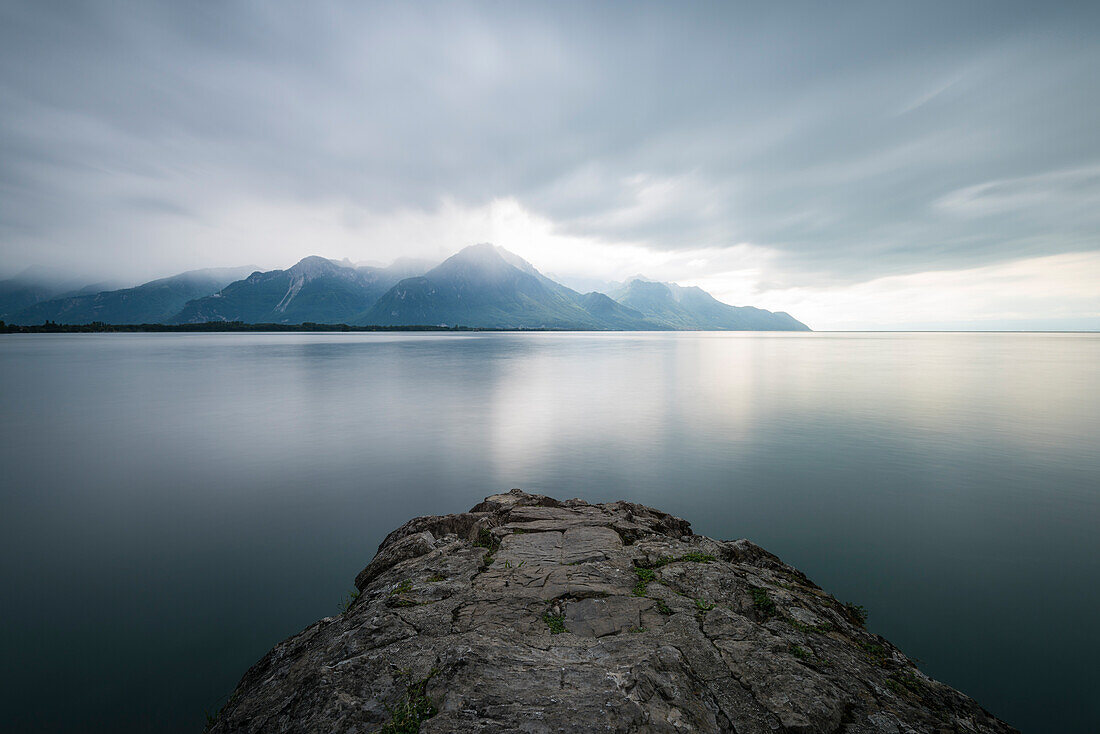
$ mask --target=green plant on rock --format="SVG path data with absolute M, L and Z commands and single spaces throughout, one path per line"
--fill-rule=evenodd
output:
M 393 597 L 405 593 L 411 592 L 413 587 L 410 579 L 405 579 L 387 593 L 389 597 Z
M 708 563 L 716 560 L 716 557 L 712 555 L 693 551 L 680 556 L 677 560 L 681 562 Z
M 476 547 L 486 548 L 488 551 L 482 559 L 481 570 L 485 570 L 494 563 L 494 555 L 501 545 L 500 540 L 487 529 L 483 529 L 479 531 L 477 539 L 472 543 Z
M 674 613 L 669 606 L 662 600 L 659 599 L 655 601 L 655 607 L 658 612 L 666 616 L 670 616 Z
M 632 592 L 634 596 L 642 597 L 646 596 L 648 585 L 655 580 L 655 574 L 653 570 L 649 569 L 636 567 L 633 571 L 638 578 L 638 581 L 633 588 Z
M 808 660 L 812 657 L 812 653 L 808 651 L 796 644 L 791 644 L 788 649 L 792 655 L 802 660 Z
M 861 605 L 849 603 L 840 603 L 841 610 L 848 619 L 859 627 L 865 627 L 868 616 L 867 610 Z
M 833 625 L 828 622 L 824 622 L 814 625 L 810 625 L 802 623 L 797 620 L 789 618 L 785 620 L 794 628 L 804 633 L 826 633 L 833 630 Z
M 917 677 L 913 674 L 907 671 L 896 673 L 889 677 L 886 682 L 889 687 L 897 693 L 901 694 L 907 691 L 921 698 L 925 696 L 927 689 L 924 683 Z
M 562 614 L 556 615 L 548 613 L 543 614 L 543 619 L 547 625 L 552 635 L 564 633 L 567 631 L 564 624 L 565 616 Z
M 412 580 L 405 579 L 388 592 L 386 600 L 387 607 L 409 607 L 418 606 L 420 603 L 412 599 L 406 598 L 403 595 L 413 591 Z
M 500 542 L 493 533 L 487 529 L 483 529 L 479 531 L 477 539 L 472 543 L 476 547 L 480 547 L 487 548 L 491 554 L 495 553 L 500 548 Z
M 766 618 L 776 615 L 777 610 L 775 603 L 769 596 L 766 590 L 760 587 L 750 587 L 754 607 Z
M 699 599 L 694 599 L 694 603 L 697 608 L 701 611 L 707 611 L 711 610 L 715 608 L 715 604 Z
M 447 580 L 447 577 L 442 574 L 437 572 L 431 576 L 427 579 L 428 582 L 433 583 L 442 582 Z
M 431 678 L 436 675 L 438 671 L 434 669 L 424 678 L 417 681 L 412 681 L 407 673 L 403 675 L 407 681 L 405 690 L 397 703 L 392 707 L 387 706 L 387 710 L 391 716 L 390 720 L 377 730 L 377 734 L 414 734 L 419 731 L 422 722 L 436 715 L 438 710 L 432 701 L 426 696 L 426 687 Z
M 871 643 L 859 643 L 864 652 L 878 665 L 885 665 L 887 657 L 887 652 L 883 645 Z
M 655 568 L 659 568 L 673 563 L 682 562 L 709 563 L 716 560 L 715 556 L 698 552 L 692 551 L 677 557 L 669 556 L 661 556 L 651 565 Z
M 340 606 L 342 612 L 348 612 L 358 598 L 360 597 L 361 593 L 358 589 L 354 589 L 348 593 L 342 601 Z

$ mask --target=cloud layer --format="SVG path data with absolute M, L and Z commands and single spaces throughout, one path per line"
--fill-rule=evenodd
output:
M 8 271 L 36 262 L 141 278 L 191 267 L 246 263 L 278 268 L 312 252 L 361 260 L 441 254 L 489 238 L 564 276 L 615 278 L 643 270 L 656 277 L 711 283 L 728 294 L 771 301 L 779 294 L 847 292 L 889 278 L 953 271 L 986 278 L 993 268 L 1100 250 L 1100 7 L 1093 3 L 848 3 L 844 4 L 330 3 L 16 2 L 0 7 L 0 262 Z M 1100 313 L 1096 300 L 1075 305 L 1074 318 Z M 1047 283 L 1050 269 L 1037 268 L 1032 275 Z M 1055 317 L 1048 303 L 1034 318 Z

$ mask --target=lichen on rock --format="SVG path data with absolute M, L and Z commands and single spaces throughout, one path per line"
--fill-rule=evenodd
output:
M 782 732 L 1014 732 L 963 694 L 928 677 L 888 641 L 864 629 L 861 616 L 826 593 L 800 572 L 747 540 L 719 541 L 693 534 L 687 521 L 627 501 L 595 505 L 514 491 L 488 497 L 466 514 L 416 518 L 390 534 L 355 582 L 360 593 L 344 613 L 320 621 L 278 645 L 248 671 L 210 729 L 214 732 L 736 732 L 740 734 Z

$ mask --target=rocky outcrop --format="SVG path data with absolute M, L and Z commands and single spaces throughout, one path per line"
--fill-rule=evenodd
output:
M 579 500 L 560 501 L 515 490 L 488 498 L 466 514 L 416 518 L 390 534 L 355 582 L 360 592 L 343 614 L 325 619 L 280 644 L 249 670 L 211 728 L 215 732 L 735 732 L 742 734 L 781 732 L 1014 732 L 966 696 L 924 675 L 893 644 L 863 628 L 863 610 L 839 602 L 795 569 L 747 540 L 718 541 L 692 534 L 687 522 L 650 508 L 625 502 L 591 505 Z

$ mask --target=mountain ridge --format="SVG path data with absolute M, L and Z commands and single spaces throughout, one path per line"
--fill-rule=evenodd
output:
M 439 264 L 402 257 L 383 267 L 309 255 L 284 270 L 211 269 L 188 272 L 125 289 L 39 299 L 16 310 L 12 323 L 27 325 L 49 322 L 68 324 L 99 322 L 114 324 L 162 323 L 172 325 L 224 322 L 287 324 L 317 323 L 356 326 L 405 327 L 420 326 L 501 329 L 622 330 L 810 330 L 787 313 L 722 303 L 702 289 L 633 276 L 610 293 L 593 290 L 583 294 L 549 277 L 519 256 L 494 244 L 482 243 L 465 247 Z M 28 299 L 33 295 L 12 286 L 14 299 Z
M 190 300 L 216 292 L 246 274 L 248 267 L 200 269 L 154 280 L 131 288 L 105 290 L 84 294 L 85 288 L 75 294 L 43 300 L 21 309 L 10 317 L 12 322 L 18 324 L 35 324 L 50 321 L 60 323 L 80 323 L 101 322 L 111 324 L 142 323 L 158 323 L 170 319 Z

